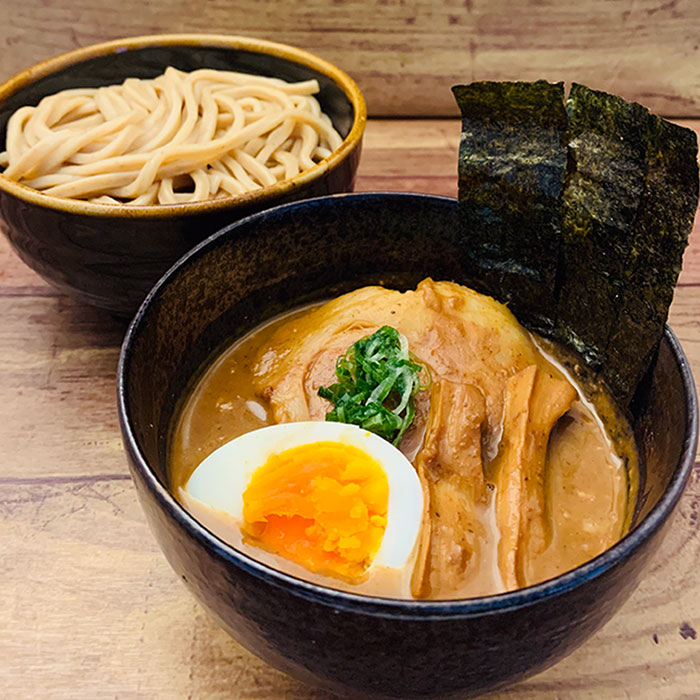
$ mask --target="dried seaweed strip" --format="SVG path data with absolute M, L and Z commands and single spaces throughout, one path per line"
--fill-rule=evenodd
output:
M 636 221 L 638 235 L 628 260 L 628 284 L 620 300 L 620 311 L 607 348 L 605 376 L 615 393 L 629 399 L 648 365 L 662 335 L 673 293 L 681 269 L 683 253 L 687 245 L 697 207 L 699 188 L 697 159 L 697 137 L 693 131 L 670 123 L 648 113 L 645 189 Z M 632 350 L 635 362 L 629 361 Z
M 508 303 L 516 315 L 532 329 L 544 332 L 553 328 L 561 220 L 561 198 L 566 171 L 566 150 L 562 144 L 566 123 L 563 84 L 535 83 L 505 83 L 483 82 L 454 87 L 453 91 L 464 118 L 459 158 L 459 186 L 460 214 L 474 277 L 482 282 L 479 289 Z
M 564 111 L 562 84 L 534 83 L 479 83 L 453 88 L 464 119 L 459 159 L 460 211 L 474 278 L 484 280 L 479 290 L 509 304 L 523 324 L 580 352 L 589 367 L 600 373 L 621 405 L 627 405 L 655 350 L 663 331 L 698 200 L 697 140 L 694 133 L 653 116 L 642 106 L 574 83 Z
M 563 197 L 561 290 L 556 310 L 557 324 L 555 337 L 577 350 L 594 370 L 602 370 L 605 365 L 607 344 L 614 330 L 621 298 L 628 282 L 628 259 L 633 248 L 638 224 L 637 217 L 645 187 L 646 137 L 646 110 L 639 105 L 627 103 L 621 98 L 574 84 L 567 102 L 569 125 L 567 135 L 570 157 L 570 170 Z

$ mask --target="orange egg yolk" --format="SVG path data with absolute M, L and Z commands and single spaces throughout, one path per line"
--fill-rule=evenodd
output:
M 360 449 L 343 443 L 327 441 L 294 447 L 272 456 L 255 471 L 243 496 L 243 533 L 255 544 L 295 562 L 314 572 L 341 577 L 350 580 L 362 578 L 379 548 L 387 522 L 388 482 L 384 471 L 379 463 Z

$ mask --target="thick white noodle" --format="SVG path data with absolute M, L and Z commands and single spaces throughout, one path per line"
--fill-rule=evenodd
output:
M 0 153 L 0 166 L 3 176 L 50 195 L 114 205 L 127 203 L 134 205 L 169 204 L 240 195 L 296 176 L 331 155 L 343 141 L 313 95 L 320 91 L 316 79 L 291 84 L 280 79 L 205 68 L 188 73 L 169 67 L 162 75 L 148 81 L 130 77 L 120 85 L 66 90 L 43 98 L 36 107 L 20 107 L 7 122 L 6 150 Z

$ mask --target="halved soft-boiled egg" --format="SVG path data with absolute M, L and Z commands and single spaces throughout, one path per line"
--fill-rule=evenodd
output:
M 178 496 L 190 513 L 216 535 L 259 561 L 307 580 L 363 594 L 410 598 L 410 581 L 416 559 L 423 516 L 423 491 L 414 467 L 399 450 L 379 436 L 352 425 L 329 422 L 301 422 L 269 426 L 245 434 L 218 448 L 200 463 Z

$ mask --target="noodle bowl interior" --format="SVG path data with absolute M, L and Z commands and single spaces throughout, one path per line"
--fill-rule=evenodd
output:
M 169 66 L 161 76 L 147 80 L 128 78 L 122 84 L 96 88 L 71 88 L 43 98 L 37 106 L 20 107 L 8 120 L 5 151 L 0 152 L 0 167 L 5 177 L 52 196 L 78 199 L 105 204 L 153 205 L 200 201 L 244 194 L 287 180 L 315 166 L 340 146 L 342 139 L 314 96 L 320 89 L 315 79 L 292 83 L 279 79 L 228 71 L 205 69 L 186 72 Z
M 413 565 L 410 597 L 424 599 L 457 599 L 498 593 L 538 583 L 568 571 L 602 553 L 624 535 L 631 521 L 637 473 L 637 455 L 628 425 L 615 413 L 597 410 L 585 392 L 501 304 L 460 285 L 426 279 L 412 291 L 401 292 L 380 287 L 365 287 L 318 306 L 293 311 L 256 329 L 235 343 L 209 366 L 188 395 L 174 424 L 169 450 L 170 484 L 175 495 L 182 494 L 193 472 L 206 456 L 235 437 L 271 424 L 324 420 L 332 406 L 318 391 L 334 382 L 337 360 L 357 341 L 390 324 L 407 340 L 411 356 L 429 370 L 431 381 L 415 395 L 415 418 L 398 445 L 420 478 L 425 499 L 418 554 Z M 341 589 L 363 591 L 351 581 L 313 575 L 277 557 L 272 558 L 241 536 L 232 520 L 192 511 L 212 532 L 257 559 L 295 575 Z M 395 597 L 395 592 L 374 589 L 371 594 Z

